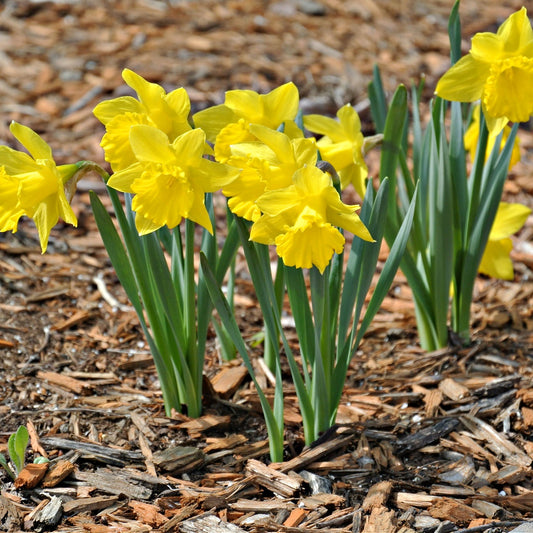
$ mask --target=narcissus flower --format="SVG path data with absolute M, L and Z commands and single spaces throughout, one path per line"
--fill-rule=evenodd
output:
M 479 272 L 494 278 L 509 280 L 514 279 L 514 273 L 513 266 L 510 255 L 513 245 L 510 236 L 519 231 L 525 223 L 528 217 L 531 213 L 531 209 L 521 204 L 501 202 L 499 206 L 479 268 Z
M 474 160 L 477 149 L 480 125 L 480 107 L 476 106 L 473 111 L 472 116 L 472 121 L 464 135 L 464 141 L 465 149 L 469 151 L 471 160 Z M 519 138 L 516 136 L 512 151 L 509 166 L 511 168 L 520 161 L 520 153 Z M 488 158 L 493 148 L 496 141 L 497 135 L 491 134 L 489 136 L 486 151 L 486 159 Z M 500 147 L 501 151 L 504 147 L 511 130 L 512 129 L 508 126 L 505 125 Z
M 261 213 L 255 201 L 266 191 L 289 187 L 292 183 L 292 177 L 294 173 L 305 165 L 315 166 L 317 159 L 317 149 L 314 139 L 298 138 L 290 138 L 283 133 L 261 125 L 251 124 L 249 128 L 250 133 L 259 141 L 242 143 L 231 146 L 231 156 L 228 160 L 228 164 L 242 169 L 240 176 L 228 186 L 223 189 L 223 194 L 230 198 L 228 204 L 231 210 L 236 214 L 249 220 L 256 221 Z
M 473 37 L 471 50 L 468 55 L 460 59 L 439 81 L 435 91 L 437 95 L 450 101 L 471 102 L 480 100 L 489 131 L 495 134 L 499 133 L 508 121 L 526 122 L 533 113 L 533 31 L 525 7 L 514 13 L 501 25 L 496 34 L 488 32 L 478 33 Z
M 19 218 L 24 215 L 33 219 L 38 230 L 42 253 L 46 251 L 51 230 L 60 218 L 73 226 L 77 226 L 77 220 L 70 206 L 65 193 L 64 185 L 78 170 L 77 165 L 65 165 L 57 166 L 53 159 L 51 148 L 39 135 L 26 126 L 13 122 L 10 126 L 11 132 L 28 151 L 30 155 L 17 151 L 6 146 L 0 146 L 0 231 L 16 231 Z
M 125 69 L 122 74 L 125 81 L 137 94 L 138 100 L 130 96 L 121 97 L 99 103 L 94 110 L 94 115 L 106 126 L 106 133 L 102 139 L 101 145 L 105 152 L 105 157 L 114 171 L 124 169 L 136 161 L 129 140 L 129 130 L 134 125 L 144 124 L 156 127 L 163 131 L 169 138 L 171 142 L 178 136 L 192 129 L 187 119 L 190 112 L 190 101 L 185 88 L 179 88 L 167 94 L 161 86 L 149 82 L 131 70 Z
M 286 188 L 267 192 L 260 197 L 257 203 L 260 209 L 264 214 L 253 224 L 250 235 L 250 239 L 259 243 L 276 245 L 278 254 L 287 266 L 294 266 L 300 268 L 311 268 L 314 264 L 322 274 L 329 263 L 334 253 L 341 253 L 346 239 L 337 228 L 342 228 L 367 241 L 373 240 L 368 230 L 355 212 L 359 206 L 343 204 L 333 184 L 329 175 L 314 166 L 306 166 L 294 173 L 292 185 Z
M 322 159 L 330 163 L 336 169 L 341 181 L 341 188 L 344 189 L 352 182 L 360 197 L 364 198 L 366 188 L 365 180 L 368 175 L 368 169 L 363 157 L 363 149 L 364 139 L 361 129 L 361 123 L 358 115 L 351 105 L 347 104 L 338 110 L 337 115 L 338 120 L 320 115 L 312 114 L 304 117 L 304 126 L 314 133 L 318 133 L 324 136 L 317 142 Z
M 213 162 L 203 158 L 205 143 L 205 133 L 199 129 L 191 130 L 181 135 L 171 142 L 166 134 L 156 127 L 145 125 L 137 125 L 130 128 L 130 143 L 137 162 L 111 176 L 107 184 L 120 191 L 134 194 L 131 207 L 136 213 L 136 227 L 140 235 L 152 232 L 165 225 L 172 228 L 178 225 L 184 217 L 201 225 L 212 233 L 212 225 L 204 201 L 205 192 L 213 192 L 227 185 L 238 176 L 239 170 L 225 165 Z
M 234 144 L 257 140 L 249 129 L 249 124 L 257 124 L 276 129 L 286 121 L 293 120 L 298 112 L 299 99 L 298 90 L 293 83 L 289 82 L 264 95 L 259 94 L 250 90 L 234 90 L 226 92 L 224 104 L 216 106 L 200 111 L 193 116 L 194 124 L 204 130 L 209 141 L 215 144 L 215 156 L 218 161 L 226 163 L 231 155 L 230 146 Z

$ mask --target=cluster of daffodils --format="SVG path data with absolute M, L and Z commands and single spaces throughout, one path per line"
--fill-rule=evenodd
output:
M 372 238 L 356 212 L 360 206 L 344 204 L 333 181 L 339 177 L 342 189 L 352 183 L 362 197 L 367 170 L 363 157 L 363 137 L 358 116 L 351 106 L 345 106 L 338 113 L 339 121 L 314 115 L 303 118 L 305 125 L 312 131 L 323 135 L 318 144 L 314 138 L 307 138 L 294 121 L 298 113 L 299 99 L 297 87 L 290 82 L 265 95 L 246 90 L 227 91 L 224 104 L 212 107 L 190 116 L 190 102 L 186 90 L 180 88 L 168 93 L 159 85 L 149 82 L 130 70 L 124 70 L 124 81 L 137 93 L 137 98 L 126 96 L 102 102 L 95 107 L 94 114 L 107 128 L 101 144 L 113 173 L 107 183 L 112 188 L 133 195 L 132 208 L 136 215 L 136 227 L 140 235 L 148 234 L 164 226 L 175 228 L 185 217 L 212 232 L 211 220 L 205 206 L 205 194 L 221 189 L 234 213 L 252 222 L 251 240 L 275 246 L 287 266 L 325 269 L 334 254 L 343 250 L 345 240 L 340 228 L 371 242 Z M 79 171 L 79 165 L 55 166 L 50 149 L 38 135 L 22 125 L 13 124 L 10 129 L 32 156 L 4 147 L 0 150 L 0 179 L 3 185 L 0 200 L 0 231 L 16 230 L 18 218 L 23 215 L 33 218 L 39 230 L 42 249 L 46 249 L 50 231 L 60 218 L 76 226 L 76 219 L 68 203 L 63 186 Z M 320 154 L 337 171 L 325 172 L 316 166 Z
M 113 173 L 107 182 L 111 188 L 133 195 L 132 208 L 136 215 L 136 228 L 141 236 L 165 226 L 175 228 L 185 217 L 211 231 L 211 221 L 205 206 L 205 194 L 222 189 L 232 213 L 252 222 L 250 239 L 274 246 L 286 265 L 307 268 L 314 266 L 323 272 L 334 254 L 343 250 L 345 240 L 341 230 L 346 230 L 367 241 L 373 239 L 357 214 L 359 206 L 343 204 L 339 192 L 350 185 L 364 199 L 368 171 L 364 159 L 365 144 L 358 115 L 350 105 L 340 108 L 336 119 L 312 114 L 297 120 L 299 101 L 297 88 L 290 82 L 263 96 L 247 89 L 227 91 L 224 104 L 211 107 L 190 116 L 190 100 L 183 87 L 170 92 L 126 69 L 122 76 L 138 97 L 126 96 L 102 102 L 95 107 L 94 114 L 107 128 L 101 144 Z M 502 147 L 509 130 L 508 122 L 526 122 L 533 113 L 533 33 L 526 9 L 522 8 L 508 18 L 496 33 L 480 33 L 473 38 L 470 52 L 456 63 L 440 80 L 435 94 L 450 101 L 479 102 L 489 131 L 489 150 L 503 129 Z M 37 226 L 42 250 L 46 249 L 51 229 L 60 219 L 75 226 L 77 222 L 65 190 L 85 168 L 80 164 L 56 166 L 49 145 L 29 128 L 13 122 L 10 130 L 30 155 L 0 145 L 0 231 L 16 231 L 20 216 L 31 217 Z M 507 239 L 504 247 L 489 247 L 488 251 L 494 260 L 483 258 L 481 270 L 495 276 L 512 278 L 512 268 L 508 261 L 509 243 Z M 496 226 L 503 220 L 513 220 L 502 230 L 495 227 L 495 236 L 491 241 L 506 239 L 522 225 L 529 211 L 522 206 L 503 206 L 498 215 Z M 465 137 L 465 147 L 474 155 L 477 144 L 480 111 L 478 107 Z M 517 145 L 510 160 L 513 165 L 520 157 Z M 503 268 L 494 265 L 503 257 L 508 257 Z M 305 137 L 304 128 L 321 138 Z M 330 165 L 317 165 L 321 159 Z

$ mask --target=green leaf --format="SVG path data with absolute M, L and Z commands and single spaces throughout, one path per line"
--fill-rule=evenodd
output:
M 384 132 L 388 107 L 386 98 L 378 66 L 374 64 L 373 71 L 373 78 L 368 87 L 368 91 L 370 103 L 371 115 L 376 128 L 376 133 Z
M 396 172 L 400 155 L 402 148 L 407 117 L 407 89 L 401 84 L 395 92 L 388 111 L 384 131 L 380 168 L 380 182 L 387 177 L 390 181 L 390 186 L 391 192 L 396 190 Z M 388 221 L 385 234 L 387 242 L 391 243 L 400 225 L 400 218 L 397 207 L 395 194 L 389 194 L 387 214 Z
M 139 298 L 138 290 L 135 278 L 127 253 L 110 216 L 95 192 L 90 190 L 90 197 L 91 205 L 94 217 L 105 247 L 118 278 L 126 293 L 130 301 L 138 314 L 142 314 L 143 310 L 141 302 Z
M 248 354 L 248 351 L 234 316 L 226 299 L 204 254 L 200 253 L 200 264 L 209 293 L 213 303 L 225 328 L 242 358 L 244 364 L 248 371 L 257 391 L 262 408 L 269 437 L 270 452 L 272 461 L 279 462 L 283 461 L 283 413 L 280 409 L 279 400 L 275 402 L 275 413 L 272 409 L 255 376 L 254 370 Z M 276 383 L 281 385 L 281 379 Z M 276 391 L 276 396 L 281 393 Z
M 450 48 L 451 64 L 453 65 L 461 58 L 461 26 L 459 12 L 460 1 L 456 0 L 448 20 L 448 31 L 450 43 Z
M 359 343 L 375 315 L 379 309 L 392 283 L 401 261 L 409 238 L 417 201 L 417 191 L 415 191 L 411 205 L 403 221 L 378 280 L 364 316 L 357 335 L 355 344 L 352 350 L 352 357 L 357 349 Z
M 0 466 L 1 466 L 5 469 L 7 474 L 14 480 L 16 479 L 16 476 L 11 469 L 7 463 L 7 461 L 5 457 L 1 452 L 0 455 Z
M 140 238 L 135 229 L 133 214 L 128 210 L 126 215 L 117 193 L 114 189 L 108 188 L 108 193 L 111 199 L 120 228 L 124 237 L 125 247 L 109 215 L 96 194 L 91 191 L 90 196 L 93 213 L 105 247 L 119 279 L 131 303 L 135 309 L 155 362 L 160 381 L 167 414 L 170 415 L 171 409 L 181 410 L 181 402 L 178 396 L 178 389 L 174 373 L 174 367 L 168 356 L 169 350 L 165 345 L 165 332 L 151 298 L 150 274 L 144 259 L 143 249 Z M 145 317 L 145 311 L 151 326 L 153 337 L 148 327 Z M 142 303 L 139 295 L 143 296 Z M 129 206 L 127 195 L 126 202 Z
M 23 425 L 21 425 L 14 434 L 11 435 L 8 440 L 8 450 L 10 458 L 15 467 L 17 474 L 23 469 L 25 460 L 25 454 L 29 439 L 28 429 Z

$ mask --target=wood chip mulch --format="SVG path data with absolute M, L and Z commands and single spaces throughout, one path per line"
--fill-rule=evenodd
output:
M 48 253 L 41 255 L 33 226 L 25 221 L 16 235 L 0 235 L 0 453 L 7 454 L 7 437 L 24 423 L 30 432 L 29 463 L 14 483 L 1 471 L 0 531 L 128 532 L 293 532 L 416 533 L 533 531 L 533 220 L 514 239 L 515 281 L 505 282 L 479 277 L 473 309 L 473 344 L 426 354 L 418 345 L 411 294 L 401 273 L 352 362 L 335 427 L 310 447 L 304 447 L 296 396 L 287 374 L 285 462 L 272 465 L 268 459 L 268 440 L 255 391 L 239 361 L 220 363 L 214 339 L 208 344 L 203 416 L 195 420 L 177 412 L 166 418 L 153 362 L 134 313 L 115 276 L 89 210 L 88 189 L 103 190 L 99 181 L 83 180 L 74 204 L 80 227 L 59 226 L 53 231 Z M 449 1 L 382 0 L 190 1 L 125 1 L 50 2 L 9 0 L 0 5 L 0 142 L 12 144 L 8 123 L 16 119 L 36 129 L 52 146 L 60 163 L 87 158 L 104 163 L 98 143 L 103 130 L 91 113 L 97 101 L 127 93 L 119 74 L 126 66 L 167 87 L 186 86 L 196 109 L 222 101 L 225 89 L 246 88 L 265 91 L 291 79 L 299 86 L 305 109 L 331 114 L 348 101 L 360 110 L 366 132 L 372 131 L 365 91 L 374 63 L 379 63 L 388 89 L 426 75 L 429 94 L 448 64 L 447 21 Z M 468 0 L 461 5 L 466 52 L 471 34 L 494 29 L 522 2 Z M 526 127 L 520 132 L 523 157 L 506 184 L 505 199 L 533 206 L 533 137 Z M 261 329 L 261 316 L 245 275 L 237 284 L 236 305 L 241 327 L 249 340 Z M 269 378 L 257 363 L 260 382 L 271 395 Z M 31 464 L 37 454 L 50 458 L 47 464 Z M 257 362 L 262 350 L 256 346 L 251 353 Z

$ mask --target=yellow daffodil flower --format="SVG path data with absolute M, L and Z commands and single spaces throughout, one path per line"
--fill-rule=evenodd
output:
M 229 198 L 228 204 L 233 213 L 252 221 L 256 221 L 262 214 L 256 203 L 257 199 L 266 191 L 289 187 L 292 183 L 292 175 L 306 164 L 313 166 L 317 163 L 317 148 L 314 139 L 298 138 L 290 138 L 284 134 L 262 125 L 250 124 L 249 129 L 250 133 L 259 141 L 242 143 L 231 146 L 231 156 L 228 160 L 228 164 L 242 169 L 240 176 L 228 186 L 223 189 L 223 194 Z
M 190 112 L 190 101 L 185 88 L 179 88 L 167 94 L 162 86 L 149 82 L 131 70 L 125 69 L 122 74 L 124 80 L 137 94 L 138 100 L 130 96 L 121 97 L 99 103 L 94 110 L 94 115 L 106 126 L 106 133 L 102 139 L 101 145 L 105 152 L 105 157 L 114 171 L 124 169 L 136 161 L 129 140 L 129 131 L 132 126 L 142 124 L 156 127 L 163 131 L 169 138 L 171 142 L 180 135 L 192 129 L 187 119 Z
M 289 82 L 273 90 L 267 94 L 262 95 L 250 90 L 234 90 L 225 92 L 225 103 L 200 111 L 193 116 L 194 124 L 204 130 L 209 141 L 215 144 L 215 158 L 225 164 L 231 155 L 230 145 L 256 140 L 249 128 L 249 124 L 257 124 L 276 129 L 286 121 L 293 120 L 298 112 L 299 99 L 298 90 L 293 83 Z
M 322 274 L 334 254 L 343 251 L 345 239 L 337 228 L 342 228 L 367 241 L 373 240 L 368 230 L 355 212 L 359 206 L 343 204 L 333 184 L 329 175 L 314 166 L 305 166 L 294 173 L 292 185 L 286 188 L 264 193 L 257 201 L 258 206 L 264 214 L 253 224 L 250 235 L 251 240 L 268 245 L 275 244 L 279 255 L 287 266 L 294 266 L 300 268 L 311 268 L 314 264 Z
M 531 209 L 521 204 L 501 202 L 499 206 L 479 268 L 479 272 L 494 278 L 509 280 L 514 279 L 514 273 L 513 266 L 510 255 L 513 245 L 510 236 L 520 230 L 531 213 Z
M 361 132 L 361 123 L 358 115 L 351 105 L 347 104 L 338 110 L 337 115 L 338 120 L 320 115 L 312 114 L 304 117 L 304 126 L 314 133 L 318 133 L 324 136 L 317 143 L 322 159 L 330 163 L 338 173 L 341 183 L 341 188 L 344 189 L 352 183 L 360 197 L 364 198 L 366 188 L 365 181 L 368 175 L 368 169 L 363 157 L 363 148 L 364 138 Z
M 475 156 L 477 149 L 479 135 L 480 121 L 480 106 L 476 106 L 473 111 L 472 116 L 472 121 L 464 135 L 464 139 L 465 149 L 469 151 L 471 160 L 474 161 Z M 517 138 L 516 136 L 512 151 L 509 168 L 511 168 L 520 161 L 520 149 L 518 136 Z M 488 140 L 486 152 L 486 159 L 488 158 L 493 148 L 496 141 L 497 135 L 490 134 Z M 500 147 L 501 151 L 504 147 L 511 130 L 512 129 L 508 126 L 505 125 Z
M 39 135 L 26 126 L 13 122 L 9 128 L 15 137 L 28 151 L 30 155 L 5 146 L 0 146 L 0 231 L 16 231 L 19 218 L 24 215 L 33 219 L 38 230 L 42 253 L 46 251 L 51 229 L 61 219 L 77 227 L 77 220 L 65 194 L 64 185 L 78 170 L 77 165 L 66 165 L 56 166 L 50 147 Z
M 152 232 L 165 225 L 172 228 L 178 225 L 184 217 L 201 225 L 212 233 L 212 225 L 204 201 L 204 193 L 219 190 L 237 177 L 239 170 L 225 165 L 213 162 L 203 158 L 205 143 L 205 133 L 199 129 L 191 130 L 179 136 L 171 143 L 166 134 L 159 129 L 149 125 L 135 125 L 130 128 L 130 143 L 137 162 L 124 169 L 113 174 L 108 181 L 108 185 L 120 191 L 134 194 L 131 207 L 136 213 L 136 227 L 140 235 Z
M 450 101 L 469 102 L 480 100 L 489 131 L 493 134 L 498 134 L 509 120 L 515 122 L 526 122 L 533 113 L 533 31 L 525 7 L 514 13 L 501 25 L 496 34 L 488 32 L 475 34 L 470 52 L 447 71 L 439 81 L 435 91 L 437 95 Z

